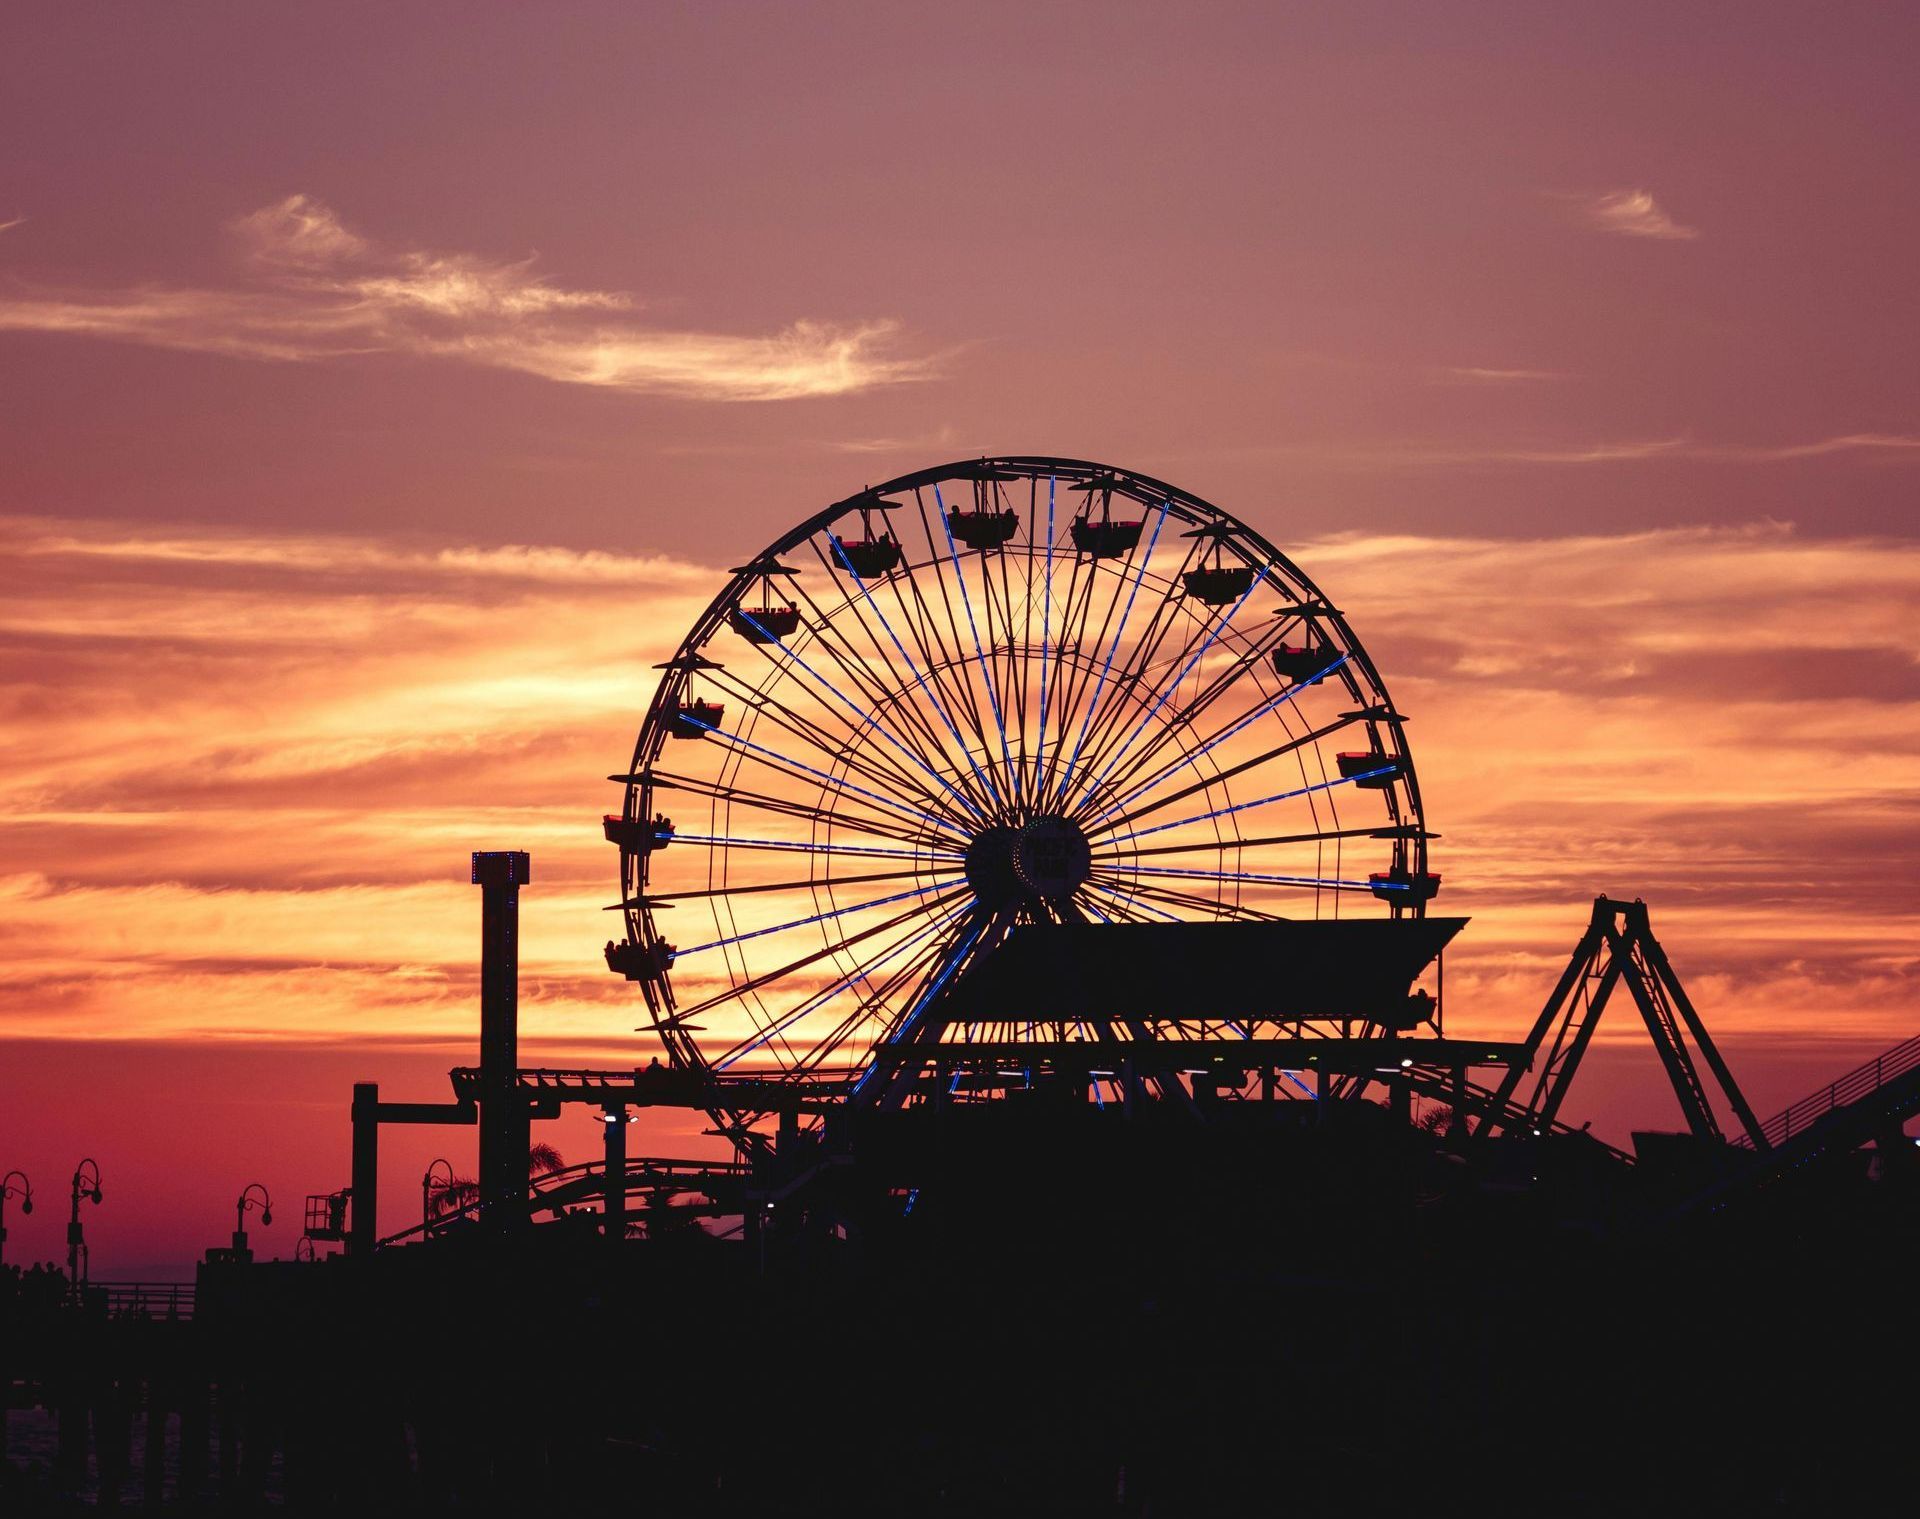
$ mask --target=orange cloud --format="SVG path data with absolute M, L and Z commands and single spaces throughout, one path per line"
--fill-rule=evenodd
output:
M 637 1003 L 599 964 L 615 865 L 597 830 L 663 659 L 720 580 L 716 568 L 538 547 L 454 549 L 404 542 L 12 521 L 0 525 L 0 572 L 15 591 L 0 613 L 0 995 L 6 1035 L 470 1044 L 474 1020 L 476 904 L 463 867 L 471 848 L 525 846 L 536 855 L 536 886 L 525 896 L 524 1014 L 528 1047 L 584 1059 L 633 1057 Z M 1678 967 L 1718 1033 L 1888 1042 L 1907 1025 L 1920 968 L 1915 952 L 1920 732 L 1920 549 L 1892 540 L 1811 541 L 1777 525 L 1528 541 L 1343 536 L 1297 547 L 1297 557 L 1350 615 L 1405 710 L 1446 885 L 1440 906 L 1476 918 L 1447 960 L 1449 1027 L 1514 1034 L 1536 1011 L 1598 892 L 1647 896 Z
M 770 335 L 742 335 L 670 330 L 639 322 L 629 294 L 557 287 L 534 273 L 533 260 L 492 260 L 469 254 L 382 249 L 344 226 L 330 208 L 300 194 L 238 219 L 231 227 L 248 255 L 246 283 L 228 290 L 144 286 L 114 291 L 40 292 L 0 299 L 0 329 L 102 338 L 259 361 L 308 362 L 368 354 L 408 354 L 521 372 L 556 382 L 713 400 L 774 400 L 843 394 L 929 376 L 931 362 L 889 354 L 898 324 L 880 319 L 846 325 L 801 319 Z

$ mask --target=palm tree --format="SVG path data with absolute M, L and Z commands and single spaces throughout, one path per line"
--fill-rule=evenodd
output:
M 435 1182 L 429 1192 L 430 1217 L 437 1219 L 463 1212 L 477 1204 L 480 1193 L 479 1184 L 471 1178 L 451 1176 L 443 1182 Z M 541 1140 L 530 1145 L 528 1156 L 528 1175 L 530 1180 L 565 1169 L 564 1156 L 552 1145 Z

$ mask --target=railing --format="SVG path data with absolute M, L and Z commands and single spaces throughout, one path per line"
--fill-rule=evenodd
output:
M 707 1186 L 744 1183 L 751 1174 L 751 1167 L 737 1162 L 671 1159 L 646 1157 L 627 1161 L 625 1179 L 627 1192 L 679 1187 L 685 1190 L 704 1190 Z M 604 1188 L 605 1162 L 595 1161 L 576 1164 L 529 1178 L 528 1203 L 534 1211 L 577 1200 L 593 1200 Z M 381 1248 L 432 1234 L 462 1220 L 478 1217 L 482 1200 L 476 1195 L 447 1207 L 429 1219 L 378 1240 Z
M 1782 1111 L 1761 1126 L 1761 1131 L 1769 1146 L 1775 1149 L 1797 1134 L 1803 1134 L 1829 1115 L 1856 1102 L 1920 1066 L 1920 1036 L 1915 1036 Z M 1737 1146 L 1753 1148 L 1752 1140 L 1744 1135 L 1732 1142 Z
M 193 1283 L 114 1282 L 92 1281 L 83 1288 L 88 1303 L 104 1303 L 108 1316 L 116 1318 L 140 1318 L 185 1321 L 194 1317 L 195 1287 Z

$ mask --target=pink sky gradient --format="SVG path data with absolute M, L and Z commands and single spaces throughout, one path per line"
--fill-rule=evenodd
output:
M 909 468 L 989 450 L 1106 458 L 1210 497 L 1287 549 L 1343 605 L 1408 713 L 1450 909 L 1476 918 L 1447 966 L 1450 1019 L 1511 1034 L 1538 1005 L 1597 891 L 1646 895 L 1676 963 L 1764 1109 L 1914 1030 L 1920 663 L 1920 308 L 1910 254 L 1920 243 L 1920 14 L 1903 7 L 1150 6 L 346 6 L 24 7 L 0 26 L 0 584 L 0 900 L 0 1166 L 25 1165 L 48 1200 L 86 1149 L 109 1174 L 97 1264 L 176 1262 L 220 1238 L 238 1184 L 258 1177 L 286 1199 L 345 1180 L 347 1081 L 423 1082 L 471 1047 L 477 904 L 462 865 L 472 847 L 529 847 L 527 1036 L 538 1051 L 626 1059 L 638 1006 L 596 963 L 614 871 L 596 830 L 664 653 L 729 565 L 826 501 Z M 1584 1107 L 1612 1137 L 1667 1114 L 1603 1069 Z M 224 1059 L 286 1079 L 286 1101 L 244 1113 L 216 1095 Z M 56 1255 L 61 1211 L 48 1205 L 9 1247 Z M 55 1100 L 79 1062 L 99 1087 Z

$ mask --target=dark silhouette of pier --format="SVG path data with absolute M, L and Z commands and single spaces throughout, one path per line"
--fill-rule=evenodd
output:
M 211 1251 L 191 1289 L 98 1284 L 40 1265 L 0 1273 L 0 1373 L 12 1407 L 46 1409 L 59 1430 L 50 1468 L 6 1467 L 8 1512 L 30 1512 L 83 1492 L 105 1506 L 555 1512 L 622 1506 L 655 1513 L 1220 1513 L 1290 1502 L 1313 1510 L 1696 1512 L 1866 1503 L 1910 1465 L 1907 1400 L 1842 1371 L 1863 1347 L 1911 1343 L 1920 1182 L 1899 1123 L 1920 1105 L 1912 1041 L 1765 1124 L 1754 1119 L 1638 904 L 1604 900 L 1525 1042 L 1489 1046 L 1401 1033 L 1181 1050 L 1127 1037 L 1013 1049 L 929 1040 L 886 1052 L 876 1068 L 914 1087 L 913 1101 L 857 1104 L 840 1090 L 648 1065 L 626 1071 L 527 1069 L 516 1064 L 517 901 L 530 861 L 513 853 L 474 858 L 483 904 L 479 1065 L 452 1071 L 450 1101 L 389 1100 L 369 1081 L 351 1094 L 352 1178 L 306 1209 L 309 1260 L 258 1262 L 242 1227 L 265 1193 L 242 1192 L 232 1245 Z M 1617 1151 L 1564 1120 L 1565 1099 L 1597 1019 L 1623 988 L 1659 1049 L 1689 1128 Z M 384 1239 L 374 1223 L 379 1135 L 386 1125 L 478 1125 L 479 1185 Z M 1013 939 L 956 987 L 947 1015 L 1021 992 L 1125 1003 L 1096 967 L 1075 984 L 1072 937 Z M 730 1163 L 630 1155 L 627 1118 L 651 1105 L 770 1118 Z M 606 1118 L 603 1154 L 529 1178 L 532 1127 L 572 1103 Z M 1370 954 L 1361 986 L 1336 974 L 1312 998 L 1393 1002 L 1429 958 L 1416 944 L 1397 966 Z M 1232 997 L 1231 948 L 1220 976 L 1185 995 Z M 1120 1101 L 1095 1101 L 1094 1072 L 1118 1073 Z M 73 1211 L 99 1191 L 97 1170 L 71 1188 Z M 1709 1092 L 1740 1126 L 1726 1139 Z

